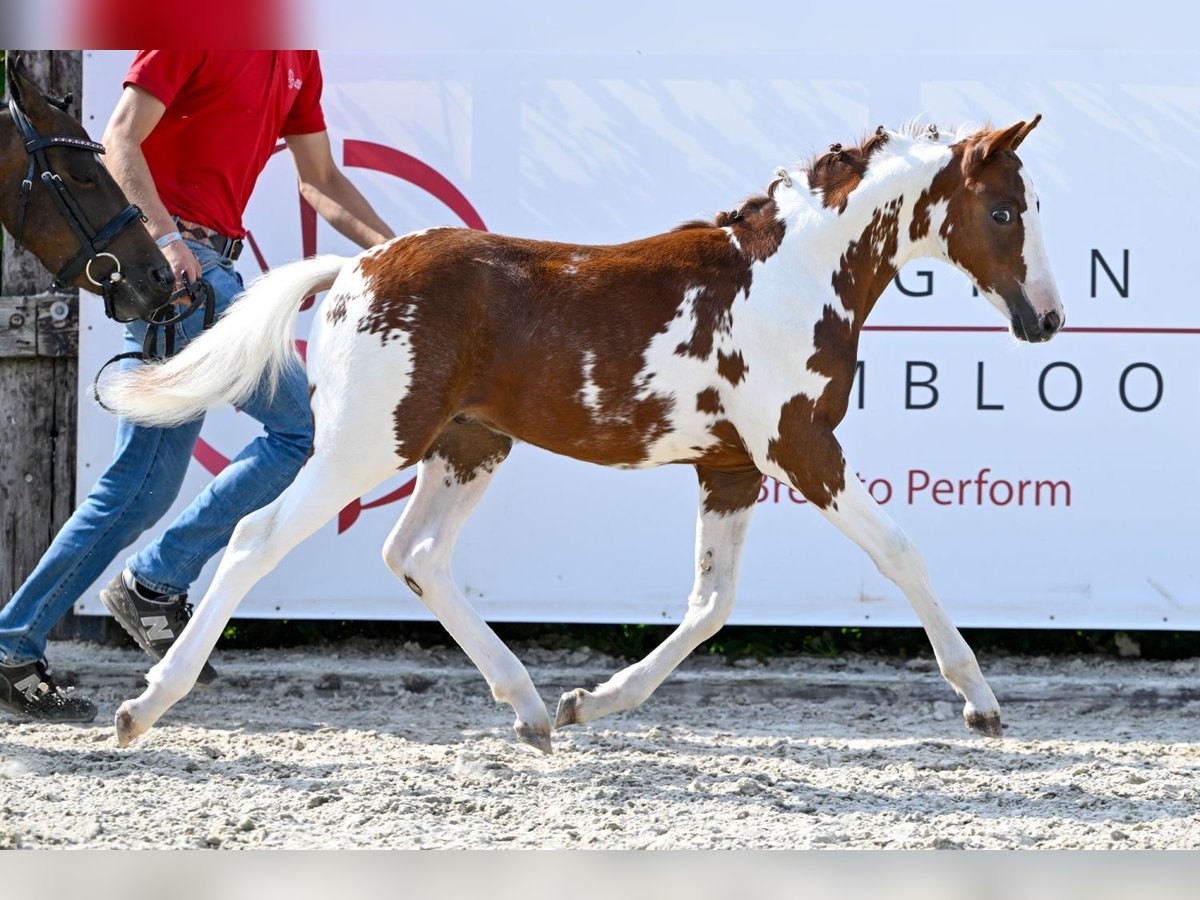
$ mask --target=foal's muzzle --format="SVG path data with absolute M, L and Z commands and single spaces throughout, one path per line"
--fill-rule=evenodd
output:
M 1012 332 L 1018 339 L 1032 343 L 1038 343 L 1048 341 L 1060 331 L 1065 323 L 1065 317 L 1053 310 L 1039 317 L 1035 315 L 1030 317 L 1014 316 L 1011 321 Z

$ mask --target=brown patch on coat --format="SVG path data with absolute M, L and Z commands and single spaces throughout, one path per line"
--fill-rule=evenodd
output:
M 746 200 L 736 210 L 718 213 L 713 220 L 694 220 L 677 226 L 676 231 L 704 228 L 729 228 L 741 251 L 753 261 L 764 262 L 778 251 L 786 232 L 786 223 L 778 218 L 778 205 L 771 195 L 756 195 Z
M 492 429 L 480 421 L 464 417 L 455 417 L 439 434 L 425 455 L 426 460 L 437 455 L 446 461 L 457 483 L 464 484 L 474 480 L 480 472 L 491 473 L 509 455 L 514 439 Z M 445 486 L 450 487 L 449 478 Z
M 845 487 L 844 474 L 845 462 L 840 445 L 833 434 L 833 428 L 819 417 L 817 402 L 804 394 L 797 394 L 783 405 L 780 414 L 777 438 L 773 438 L 768 445 L 767 458 L 781 467 L 786 474 L 790 483 L 810 502 L 822 510 L 828 508 Z
M 340 293 L 335 296 L 327 299 L 324 305 L 325 307 L 324 312 L 326 320 L 329 324 L 334 325 L 338 324 L 344 320 L 348 313 L 348 298 L 345 293 Z
M 845 458 L 833 432 L 846 414 L 856 370 L 858 341 L 861 328 L 879 296 L 894 276 L 900 217 L 903 201 L 902 195 L 876 211 L 858 238 L 847 246 L 831 279 L 833 289 L 848 317 L 827 303 L 813 330 L 813 353 L 806 362 L 807 368 L 830 379 L 818 399 L 799 393 L 784 404 L 780 412 L 778 436 L 768 444 L 768 458 L 782 467 L 792 484 L 816 507 L 826 509 L 845 486 Z
M 716 388 L 710 387 L 697 394 L 696 410 L 700 412 L 716 415 L 722 413 L 724 409 L 720 399 L 720 395 Z
M 732 307 L 739 292 L 748 291 L 750 284 L 748 267 L 744 277 L 732 283 L 691 288 L 691 311 L 694 322 L 693 332 L 688 341 L 679 343 L 674 351 L 677 356 L 687 356 L 704 361 L 711 357 L 718 336 L 730 334 L 732 327 Z M 681 306 L 680 313 L 685 312 Z
M 710 436 L 716 439 L 716 443 L 703 450 L 694 462 L 702 485 L 708 493 L 703 504 L 704 511 L 726 514 L 742 509 L 756 502 L 762 475 L 751 457 L 739 432 L 728 419 L 719 419 L 709 428 Z
M 844 147 L 839 144 L 832 145 L 829 152 L 818 157 L 807 167 L 806 173 L 810 190 L 820 195 L 825 208 L 837 208 L 839 213 L 844 213 L 852 193 L 860 184 L 867 170 L 872 155 L 886 144 L 889 139 L 887 133 L 881 128 L 855 147 Z
M 786 232 L 786 225 L 778 216 L 778 205 L 771 196 L 756 196 L 745 201 L 734 214 L 719 214 L 714 222 L 719 227 L 729 227 L 742 250 L 755 262 L 764 262 L 778 251 Z
M 744 378 L 748 368 L 740 351 L 735 351 L 730 355 L 722 351 L 718 351 L 718 362 L 717 366 L 718 374 L 732 385 L 736 386 Z
M 482 419 L 499 431 L 557 453 L 607 465 L 634 466 L 643 463 L 655 441 L 668 432 L 675 399 L 668 385 L 658 393 L 654 373 L 644 373 L 644 350 L 683 313 L 683 296 L 693 289 L 696 326 L 683 351 L 709 358 L 719 330 L 727 328 L 733 299 L 749 287 L 750 262 L 723 231 L 711 226 L 685 229 L 617 246 L 584 246 L 525 240 L 463 229 L 443 229 L 397 241 L 360 263 L 366 286 L 366 308 L 356 325 L 360 333 L 377 335 L 384 346 L 407 335 L 412 353 L 412 380 L 392 416 L 397 454 L 404 463 L 421 457 L 443 426 L 457 414 Z M 596 408 L 584 403 L 584 357 L 591 358 L 590 379 L 595 388 Z
M 732 328 L 734 303 L 739 293 L 748 296 L 752 280 L 751 262 L 764 262 L 778 251 L 786 230 L 785 223 L 777 219 L 778 207 L 774 200 L 766 195 L 747 199 L 738 210 L 718 214 L 712 222 L 696 221 L 679 226 L 673 234 L 685 234 L 694 230 L 704 229 L 718 233 L 728 242 L 730 236 L 722 230 L 728 228 L 736 242 L 736 254 L 741 257 L 743 263 L 735 279 L 724 278 L 719 282 L 705 281 L 693 287 L 692 313 L 696 323 L 691 338 L 677 346 L 675 354 L 703 360 L 710 359 L 717 336 L 729 334 Z M 738 353 L 736 360 L 724 354 L 719 361 L 721 375 L 735 384 L 743 377 L 746 368 Z
M 904 199 L 902 194 L 874 212 L 871 220 L 857 239 L 851 242 L 841 256 L 838 270 L 833 273 L 831 283 L 844 308 L 853 314 L 854 322 L 860 325 L 867 318 L 875 302 L 896 274 L 894 262 L 898 247 L 899 215 Z
M 754 505 L 757 501 L 762 481 L 762 474 L 755 467 L 739 471 L 718 470 L 697 464 L 696 469 L 700 483 L 704 492 L 703 507 L 704 512 L 726 515 L 744 510 Z

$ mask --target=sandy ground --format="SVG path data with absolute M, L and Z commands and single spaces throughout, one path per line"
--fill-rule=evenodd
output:
M 555 733 L 554 755 L 545 757 L 514 739 L 509 708 L 494 704 L 477 672 L 457 650 L 360 644 L 333 650 L 218 652 L 213 659 L 223 676 L 212 688 L 195 690 L 130 750 L 117 750 L 110 718 L 121 700 L 138 694 L 145 659 L 137 652 L 67 643 L 52 645 L 50 657 L 59 669 L 72 669 L 103 711 L 93 726 L 35 725 L 0 718 L 0 847 L 255 847 L 954 848 L 1195 848 L 1200 846 L 1200 660 L 1169 663 L 1058 658 L 981 660 L 1005 713 L 1006 738 L 991 741 L 966 732 L 950 689 L 927 660 L 788 658 L 763 665 L 694 658 L 638 710 Z M 596 654 L 516 647 L 552 711 L 561 690 L 592 685 L 620 666 Z

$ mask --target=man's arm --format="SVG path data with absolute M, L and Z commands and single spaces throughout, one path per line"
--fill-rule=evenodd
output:
M 131 85 L 126 87 L 108 123 L 103 140 L 106 147 L 107 167 L 130 201 L 140 207 L 148 219 L 147 228 L 156 239 L 177 230 L 174 221 L 162 202 L 141 149 L 141 144 L 151 133 L 165 112 L 165 105 L 147 90 Z M 166 244 L 162 249 L 178 281 L 185 272 L 193 282 L 200 277 L 200 265 L 182 239 Z
M 301 194 L 327 222 L 342 234 L 364 248 L 372 247 L 395 236 L 393 231 L 379 216 L 363 196 L 346 177 L 334 162 L 327 131 L 318 133 L 286 136 L 285 140 L 293 158 L 299 178 Z

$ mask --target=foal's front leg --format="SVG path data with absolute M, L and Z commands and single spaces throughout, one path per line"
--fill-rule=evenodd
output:
M 701 503 L 697 527 L 695 583 L 683 621 L 670 636 L 643 660 L 622 670 L 593 690 L 576 689 L 561 696 L 556 716 L 556 727 L 587 722 L 608 714 L 639 706 L 700 643 L 716 634 L 731 613 L 746 531 L 761 481 L 761 473 L 756 470 L 731 474 L 698 468 L 701 484 Z
M 867 552 L 881 572 L 901 588 L 917 615 L 931 643 L 942 675 L 965 701 L 964 718 L 969 729 L 988 736 L 1002 736 L 999 705 L 981 673 L 974 654 L 938 602 L 932 590 L 922 556 L 898 525 L 883 511 L 842 455 L 840 445 L 828 431 L 815 439 L 823 453 L 806 446 L 802 455 L 789 448 L 776 449 L 778 465 L 763 465 L 766 473 L 795 486 L 840 530 Z M 835 465 L 822 466 L 820 460 L 837 460 Z
M 467 601 L 452 576 L 451 561 L 458 536 L 471 513 L 476 509 L 495 471 L 512 447 L 512 440 L 475 422 L 451 423 L 443 429 L 418 469 L 415 491 L 399 522 L 385 543 L 384 558 L 388 566 L 425 604 L 484 675 L 497 701 L 510 704 L 516 713 L 515 731 L 521 740 L 546 753 L 551 753 L 551 726 L 547 710 L 526 669 Z

